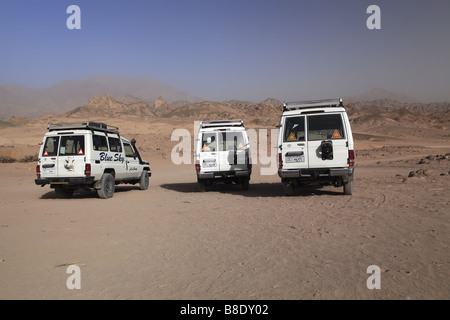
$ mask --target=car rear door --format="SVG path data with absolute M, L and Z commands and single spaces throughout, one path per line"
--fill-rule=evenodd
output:
M 52 177 L 56 177 L 58 173 L 57 159 L 59 146 L 60 136 L 47 136 L 42 147 L 40 156 L 41 162 L 41 175 L 43 178 Z
M 219 132 L 219 152 L 218 156 L 219 160 L 219 169 L 224 172 L 231 171 L 236 171 L 247 170 L 246 157 L 246 149 L 245 151 L 246 142 L 244 139 L 243 131 L 236 131 L 228 130 Z
M 301 115 L 282 117 L 283 123 L 281 123 L 281 130 L 280 134 L 282 134 L 281 141 L 281 150 L 283 166 L 283 169 L 287 170 L 292 169 L 303 169 L 308 167 L 308 143 L 305 138 L 305 116 Z
M 201 147 L 199 155 L 199 161 L 202 172 L 219 171 L 218 146 L 218 133 L 214 131 L 209 132 L 201 132 L 200 135 Z
M 347 133 L 343 124 L 342 113 L 324 113 L 320 114 L 312 114 L 307 116 L 307 129 L 308 151 L 309 167 L 314 168 L 325 167 L 329 168 L 334 167 L 344 167 L 348 166 L 348 144 Z M 323 143 L 331 144 L 332 148 L 332 155 L 323 154 Z
M 84 176 L 85 166 L 85 135 L 81 134 L 75 134 L 71 135 L 64 135 L 60 136 L 59 149 L 57 160 L 57 173 L 59 177 L 77 177 Z

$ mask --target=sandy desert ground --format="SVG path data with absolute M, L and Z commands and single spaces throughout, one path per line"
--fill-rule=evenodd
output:
M 385 122 L 384 126 L 355 123 L 353 127 L 357 151 L 356 182 L 354 196 L 343 196 L 341 188 L 312 186 L 297 190 L 294 197 L 284 197 L 278 175 L 260 175 L 261 164 L 255 164 L 249 190 L 244 192 L 234 185 L 218 185 L 205 193 L 198 193 L 194 165 L 174 165 L 170 160 L 170 151 L 176 143 L 169 140 L 173 128 L 186 128 L 192 131 L 192 123 L 156 119 L 149 121 L 115 119 L 112 124 L 119 126 L 124 137 L 136 137 L 144 158 L 151 162 L 152 172 L 149 190 L 141 191 L 136 186 L 118 186 L 113 199 L 101 200 L 91 191 L 77 192 L 72 199 L 57 199 L 51 189 L 34 185 L 36 162 L 0 163 L 0 299 L 343 299 L 450 299 L 450 158 L 450 139 L 447 127 L 432 127 L 428 124 Z M 17 158 L 36 153 L 47 123 L 43 120 L 0 129 L 1 154 Z M 79 265 L 81 272 L 81 289 L 68 290 L 66 283 L 69 276 L 66 272 L 69 265 Z M 366 269 L 373 264 L 381 268 L 381 289 L 368 289 L 366 283 L 369 276 Z

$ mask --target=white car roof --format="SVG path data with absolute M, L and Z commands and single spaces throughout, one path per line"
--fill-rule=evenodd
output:
M 327 113 L 346 112 L 345 108 L 343 107 L 321 107 L 317 108 L 312 108 L 298 109 L 286 111 L 282 112 L 282 116 L 287 116 L 305 114 L 321 113 L 322 112 Z

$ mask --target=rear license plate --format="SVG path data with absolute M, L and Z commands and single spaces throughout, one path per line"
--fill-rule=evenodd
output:
M 306 161 L 304 159 L 304 155 L 299 155 L 301 156 L 287 156 L 286 159 L 286 163 L 297 163 Z
M 210 167 L 216 167 L 216 161 L 214 160 L 210 161 L 204 161 L 203 163 L 203 167 L 209 168 Z
M 43 169 L 42 173 L 45 174 L 55 174 L 56 170 L 55 172 L 55 168 L 43 168 Z

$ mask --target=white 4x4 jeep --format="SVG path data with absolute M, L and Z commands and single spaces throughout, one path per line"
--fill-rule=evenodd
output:
M 93 122 L 85 122 L 81 123 L 69 123 L 49 124 L 40 151 L 36 170 L 37 178 L 34 183 L 43 187 L 48 184 L 54 188 L 58 196 L 70 197 L 75 190 L 81 188 L 95 188 L 100 198 L 111 198 L 115 190 L 115 185 L 121 183 L 138 184 L 141 190 L 148 189 L 151 172 L 149 164 L 142 160 L 135 146 L 135 140 L 130 141 L 120 136 L 118 128 L 101 123 Z
M 285 103 L 279 126 L 278 143 L 278 173 L 282 181 L 286 195 L 292 195 L 294 191 L 294 186 L 312 182 L 331 183 L 336 187 L 343 187 L 344 194 L 351 195 L 353 190 L 355 155 L 352 133 L 348 117 L 342 103 L 342 98 Z
M 197 174 L 197 179 L 200 191 L 206 191 L 207 186 L 217 182 L 232 183 L 240 184 L 243 190 L 247 190 L 249 186 L 249 182 L 252 168 L 250 148 L 247 134 L 242 119 L 236 120 L 223 120 L 201 121 L 200 123 L 195 152 L 195 166 Z

